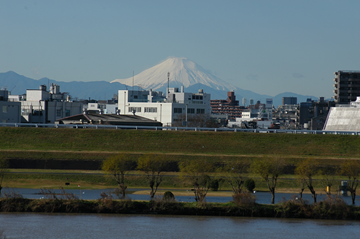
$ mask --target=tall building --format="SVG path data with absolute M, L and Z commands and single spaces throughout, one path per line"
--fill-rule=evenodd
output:
M 282 97 L 282 105 L 296 105 L 297 103 L 297 97 Z
M 237 100 L 235 95 L 233 91 L 227 93 L 227 99 L 225 100 L 211 100 L 211 106 L 212 114 L 224 115 L 224 114 L 228 115 L 229 119 L 234 119 L 242 116 L 242 111 L 246 108 L 242 106 L 239 106 L 239 101 Z
M 360 96 L 360 72 L 358 71 L 339 71 L 334 73 L 335 75 L 334 82 L 335 80 L 334 89 L 334 100 L 336 104 L 348 104 L 352 101 L 355 101 L 357 96 Z

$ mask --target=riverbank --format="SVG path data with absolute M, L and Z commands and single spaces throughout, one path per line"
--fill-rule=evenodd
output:
M 0 200 L 0 208 L 1 212 L 32 212 L 55 213 L 99 213 L 122 214 L 151 214 L 174 215 L 197 215 L 220 216 L 255 217 L 294 218 L 321 219 L 335 219 L 360 220 L 360 208 L 347 205 L 335 198 L 330 199 L 311 205 L 298 201 L 291 200 L 274 205 L 250 203 L 245 203 L 241 204 L 232 202 L 226 203 L 193 203 L 175 202 L 159 200 L 146 201 L 116 200 L 103 198 L 98 200 L 47 199 L 4 198 Z

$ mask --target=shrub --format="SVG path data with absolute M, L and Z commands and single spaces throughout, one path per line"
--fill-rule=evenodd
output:
M 163 196 L 162 200 L 165 201 L 175 201 L 175 197 L 174 194 L 170 191 L 166 191 Z
M 249 191 L 247 192 L 253 192 L 253 191 L 255 187 L 255 181 L 253 179 L 249 178 L 246 180 L 245 180 L 244 184 L 245 188 Z
M 247 192 L 242 192 L 233 195 L 233 200 L 235 204 L 239 206 L 242 206 L 247 205 L 245 206 L 251 205 L 255 205 L 256 201 L 256 199 L 251 193 Z

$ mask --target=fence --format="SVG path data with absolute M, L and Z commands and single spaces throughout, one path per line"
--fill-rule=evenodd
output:
M 114 129 L 119 130 L 123 129 L 144 130 L 160 130 L 183 131 L 202 131 L 225 132 L 239 132 L 262 133 L 277 133 L 300 134 L 322 134 L 359 135 L 360 132 L 356 131 L 334 131 L 312 130 L 291 130 L 269 129 L 251 129 L 229 128 L 209 128 L 187 127 L 177 127 L 141 126 L 119 125 L 102 125 L 80 124 L 45 124 L 23 123 L 0 123 L 0 127 L 30 127 L 41 128 L 67 128 L 82 129 L 86 128 L 91 129 Z

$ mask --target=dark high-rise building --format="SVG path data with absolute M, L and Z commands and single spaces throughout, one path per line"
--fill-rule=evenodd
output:
M 297 97 L 283 97 L 282 100 L 282 105 L 296 105 L 297 103 Z
M 334 73 L 335 75 L 334 82 L 335 80 L 334 89 L 334 99 L 335 103 L 340 104 L 349 104 L 351 100 L 352 101 L 355 101 L 357 96 L 360 96 L 360 72 L 358 71 L 339 71 Z

